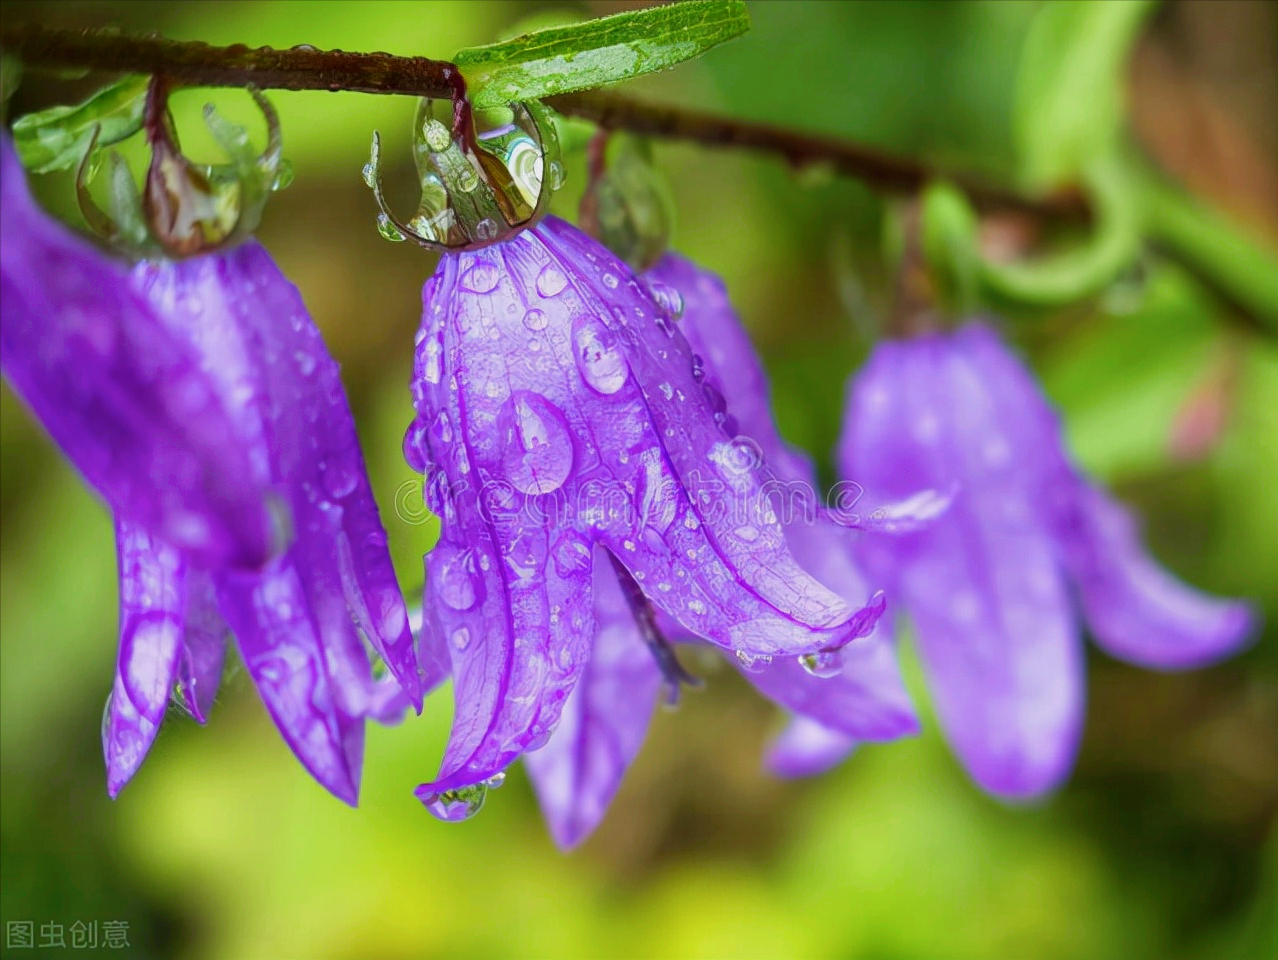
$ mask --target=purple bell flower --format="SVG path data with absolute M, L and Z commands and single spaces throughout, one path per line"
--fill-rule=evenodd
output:
M 722 427 L 748 439 L 764 479 L 762 492 L 773 500 L 790 552 L 804 569 L 859 609 L 844 630 L 858 640 L 808 657 L 730 658 L 748 680 L 767 697 L 795 715 L 790 727 L 771 748 L 768 765 L 781 775 L 796 776 L 819 771 L 846 755 L 849 741 L 887 741 L 918 732 L 918 723 L 902 681 L 887 623 L 879 620 L 886 606 L 883 593 L 872 594 L 851 559 L 848 543 L 853 534 L 824 517 L 811 460 L 782 440 L 773 422 L 764 370 L 718 278 L 669 253 L 647 275 L 649 280 L 681 294 L 685 307 L 680 327 L 691 348 L 693 377 Z M 626 770 L 639 751 L 663 683 L 673 682 L 660 665 L 610 562 L 596 556 L 593 583 L 597 629 L 591 659 L 565 705 L 559 726 L 545 746 L 524 756 L 527 769 L 556 842 L 566 849 L 583 841 L 600 822 Z M 657 630 L 669 640 L 698 643 L 697 635 L 664 613 L 657 616 Z M 814 748 L 813 741 L 835 747 Z
M 949 510 L 925 530 L 896 538 L 865 538 L 856 551 L 862 564 L 910 614 L 942 727 L 967 770 L 984 789 L 1007 798 L 1031 798 L 1060 784 L 1072 769 L 1084 714 L 1084 669 L 1079 610 L 1101 648 L 1123 660 L 1151 668 L 1178 669 L 1204 665 L 1238 651 L 1250 633 L 1254 618 L 1247 603 L 1210 597 L 1181 583 L 1159 567 L 1141 547 L 1136 525 L 1127 511 L 1078 473 L 1063 445 L 1060 424 L 1030 374 L 988 327 L 974 322 L 956 332 L 881 344 L 851 384 L 838 459 L 842 475 L 891 495 L 958 482 L 961 491 Z
M 138 524 L 117 518 L 121 595 L 121 639 L 116 681 L 102 730 L 112 797 L 136 771 L 154 737 L 176 683 L 184 707 L 202 723 L 217 689 L 228 634 L 233 633 L 242 658 L 271 716 L 298 758 L 323 786 L 352 806 L 357 802 L 365 716 L 393 723 L 411 701 L 420 708 L 421 694 L 412 635 L 338 371 L 297 291 L 262 247 L 252 240 L 236 248 L 175 262 L 141 263 L 132 271 L 132 288 L 154 308 L 168 333 L 190 345 L 230 418 L 225 444 L 248 455 L 257 484 L 274 491 L 291 521 L 289 546 L 261 567 L 198 569 L 189 556 Z M 402 686 L 374 680 L 361 633 L 385 661 Z
M 426 681 L 453 672 L 457 715 L 438 779 L 417 791 L 435 815 L 454 820 L 474 811 L 477 789 L 521 754 L 545 745 L 583 671 L 645 670 L 634 648 L 611 652 L 627 628 L 596 548 L 612 554 L 654 608 L 688 633 L 754 662 L 840 647 L 854 636 L 856 608 L 801 570 L 754 471 L 741 462 L 752 450 L 723 431 L 695 371 L 691 349 L 673 321 L 678 295 L 658 282 L 646 288 L 605 248 L 561 220 L 551 218 L 499 245 L 445 256 L 423 292 L 424 314 L 413 377 L 417 417 L 404 440 L 409 464 L 427 475 L 427 502 L 442 519 L 441 541 L 427 557 L 428 587 L 425 607 L 438 648 L 424 670 Z M 645 685 L 624 680 L 626 696 Z
M 152 531 L 206 565 L 216 563 L 261 564 L 271 552 L 272 536 L 264 489 L 253 470 L 247 450 L 233 441 L 230 415 L 190 339 L 167 328 L 163 316 L 130 286 L 127 266 L 107 256 L 40 209 L 28 191 L 24 173 L 8 134 L 0 132 L 0 304 L 0 362 L 6 379 L 67 456 L 118 517 Z
M 116 678 L 102 726 L 110 795 L 114 797 L 136 771 L 157 733 L 172 694 L 201 723 L 212 707 L 231 630 L 268 709 L 299 758 L 324 786 L 348 803 L 357 800 L 364 716 L 392 721 L 421 696 L 411 633 L 337 370 L 297 292 L 257 243 L 180 262 L 143 263 L 129 271 L 40 210 L 27 191 L 23 172 L 8 136 L 0 136 L 3 320 L 0 335 L 5 376 L 115 515 L 120 583 L 120 644 Z M 360 632 L 375 646 L 405 687 L 374 681 Z M 286 518 L 290 527 L 282 554 L 276 527 Z

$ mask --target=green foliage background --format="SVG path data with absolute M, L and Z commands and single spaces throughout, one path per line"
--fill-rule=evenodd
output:
M 779 719 L 728 670 L 707 674 L 709 690 L 656 717 L 652 734 L 601 831 L 572 856 L 554 850 L 519 769 L 476 820 L 461 826 L 436 823 L 413 799 L 411 787 L 434 774 L 450 720 L 450 694 L 436 693 L 423 716 L 392 729 L 370 727 L 361 808 L 351 811 L 322 793 L 286 751 L 242 673 L 231 676 L 207 730 L 174 716 L 136 780 L 115 803 L 106 798 L 97 729 L 115 658 L 116 581 L 109 520 L 6 387 L 0 398 L 0 921 L 128 920 L 134 957 L 249 958 L 601 957 L 1026 958 L 1262 958 L 1274 956 L 1278 866 L 1278 637 L 1271 626 L 1244 657 L 1184 676 L 1143 673 L 1092 653 L 1088 728 L 1076 777 L 1059 795 L 1029 808 L 1010 809 L 981 795 L 963 776 L 930 720 L 919 740 L 864 750 L 832 774 L 810 782 L 778 783 L 760 771 L 760 749 Z M 1180 574 L 1208 588 L 1257 598 L 1272 625 L 1278 609 L 1278 349 L 1230 325 L 1222 307 L 1180 270 L 1151 257 L 1140 283 L 1010 328 L 1063 410 L 1080 461 L 1143 511 L 1154 551 Z M 634 94 L 811 128 L 1019 182 L 1016 76 L 1037 2 L 751 2 L 754 32 L 693 64 L 631 85 Z M 359 171 L 376 126 L 408 205 L 408 99 L 321 93 L 275 94 L 297 181 L 269 207 L 260 236 L 301 290 L 342 366 L 405 590 L 421 591 L 421 555 L 436 536 L 422 509 L 398 450 L 412 411 L 407 386 L 421 285 L 434 261 L 416 248 L 383 243 Z M 774 378 L 776 412 L 786 435 L 824 457 L 836 436 L 844 380 L 866 353 L 860 331 L 883 305 L 882 204 L 856 183 L 793 175 L 773 161 L 661 143 L 656 150 L 679 205 L 678 248 L 724 276 Z M 216 43 L 295 44 L 447 57 L 457 48 L 491 41 L 546 4 L 505 2 L 239 2 L 10 4 L 4 16 L 66 25 L 107 23 Z M 1236 406 L 1221 442 L 1207 458 L 1184 464 L 1167 454 L 1174 416 L 1225 350 L 1237 360 Z M 203 101 L 258 123 L 243 93 L 181 92 L 177 119 L 189 154 L 212 151 L 196 120 Z M 30 76 L 13 104 L 16 113 L 75 99 L 90 87 Z M 68 209 L 67 182 L 51 175 L 38 185 L 52 208 Z M 569 216 L 584 179 L 577 157 L 559 207 Z M 912 687 L 927 702 L 910 659 Z

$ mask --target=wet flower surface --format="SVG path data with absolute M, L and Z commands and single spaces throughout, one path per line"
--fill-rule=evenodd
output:
M 641 283 L 608 251 L 564 222 L 550 218 L 510 242 L 445 258 L 425 289 L 414 381 L 417 416 L 404 442 L 410 465 L 426 473 L 428 504 L 443 518 L 440 544 L 427 556 L 428 588 L 425 606 L 437 644 L 432 670 L 453 672 L 457 707 L 451 739 L 437 781 L 419 787 L 419 796 L 434 810 L 446 793 L 484 783 L 523 752 L 545 745 L 592 654 L 596 633 L 595 552 L 602 547 L 618 559 L 654 607 L 685 631 L 750 661 L 814 653 L 849 641 L 856 608 L 804 572 L 791 554 L 781 525 L 762 491 L 752 448 L 725 430 L 694 366 L 692 352 L 676 324 L 679 295 L 661 282 Z
M 897 538 L 866 538 L 858 544 L 857 557 L 910 614 L 942 727 L 970 774 L 984 789 L 1008 797 L 1031 797 L 1061 784 L 1073 763 L 1084 718 L 1084 688 L 1080 612 L 1097 644 L 1119 659 L 1154 668 L 1184 668 L 1206 664 L 1235 652 L 1248 638 L 1253 618 L 1246 603 L 1210 597 L 1179 582 L 1156 564 L 1143 549 L 1129 513 L 1078 472 L 1064 447 L 1059 421 L 1030 374 L 985 324 L 973 323 L 954 333 L 880 344 L 851 384 L 838 464 L 844 476 L 893 496 L 957 481 L 962 487 L 950 509 L 928 529 Z
M 798 716 L 770 751 L 769 766 L 786 776 L 816 772 L 843 757 L 852 741 L 884 741 L 917 732 L 917 721 L 901 679 L 888 629 L 879 622 L 886 605 L 882 593 L 872 593 L 850 559 L 850 532 L 822 517 L 811 462 L 783 442 L 772 420 L 765 373 L 719 279 L 670 253 L 647 276 L 681 295 L 685 308 L 680 326 L 692 351 L 693 374 L 719 423 L 750 444 L 762 482 L 759 494 L 779 511 L 787 545 L 802 567 L 858 608 L 836 648 L 797 657 L 730 657 L 758 691 Z M 679 681 L 664 675 L 610 564 L 596 557 L 593 582 L 597 631 L 589 663 L 565 707 L 562 720 L 547 745 L 525 757 L 526 764 L 556 842 L 567 848 L 578 844 L 598 825 L 625 772 L 639 750 L 662 684 Z M 698 637 L 669 615 L 657 617 L 660 632 L 668 639 L 697 644 Z M 811 746 L 813 736 L 826 744 L 822 751 Z

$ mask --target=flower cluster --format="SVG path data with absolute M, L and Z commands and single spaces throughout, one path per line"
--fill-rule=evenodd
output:
M 783 777 L 824 771 L 862 743 L 895 740 L 920 728 L 896 658 L 896 621 L 909 615 L 941 727 L 981 787 L 1004 798 L 1034 797 L 1059 785 L 1073 764 L 1083 718 L 1082 620 L 1110 654 L 1155 669 L 1194 667 L 1238 650 L 1254 619 L 1247 604 L 1205 596 L 1164 573 L 1141 548 L 1132 517 L 1072 465 L 1057 419 L 1028 372 L 986 322 L 879 345 L 849 386 L 836 489 L 821 496 L 812 460 L 783 441 L 772 419 L 765 371 L 718 278 L 672 252 L 635 268 L 567 221 L 544 216 L 547 124 L 539 106 L 516 114 L 522 123 L 462 145 L 422 108 L 422 209 L 404 225 L 383 208 L 384 234 L 444 250 L 424 290 L 404 451 L 442 528 L 428 556 L 420 637 L 410 626 L 337 368 L 295 288 L 242 225 L 228 225 L 211 246 L 198 228 L 182 232 L 179 259 L 152 256 L 131 266 L 75 236 L 36 207 L 9 139 L 1 138 L 3 374 L 115 516 L 120 582 L 120 655 L 102 731 L 111 796 L 137 771 L 172 700 L 202 723 L 212 707 L 230 638 L 285 740 L 312 775 L 341 800 L 357 802 L 365 718 L 391 723 L 450 677 L 456 712 L 440 771 L 416 795 L 441 820 L 465 820 L 522 756 L 557 843 L 570 848 L 595 829 L 642 743 L 654 704 L 693 682 L 678 655 L 692 645 L 719 651 L 790 718 L 766 760 Z M 610 191 L 595 190 L 589 219 L 644 256 L 665 247 L 600 208 Z M 185 224 L 180 191 L 157 179 L 166 230 Z M 154 135 L 164 177 L 188 176 L 162 135 Z M 365 176 L 381 198 L 375 157 Z

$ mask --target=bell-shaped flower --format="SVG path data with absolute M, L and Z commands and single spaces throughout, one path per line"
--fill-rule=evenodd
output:
M 784 776 L 816 772 L 845 755 L 850 741 L 887 741 L 917 732 L 917 721 L 899 671 L 888 627 L 880 618 L 886 604 L 882 592 L 871 593 L 850 556 L 850 532 L 825 517 L 811 460 L 782 440 L 771 417 L 768 386 L 763 368 L 717 277 L 669 253 L 646 274 L 649 281 L 680 294 L 685 307 L 680 326 L 692 352 L 692 376 L 721 429 L 747 451 L 762 482 L 756 494 L 769 504 L 782 526 L 789 550 L 804 570 L 859 609 L 843 630 L 853 641 L 803 656 L 729 658 L 761 693 L 795 715 L 790 727 L 771 748 L 768 765 Z M 665 612 L 646 623 L 641 604 L 626 598 L 633 582 L 604 558 L 596 555 L 593 580 L 596 633 L 590 660 L 564 706 L 561 721 L 545 747 L 527 754 L 524 760 L 555 840 L 563 847 L 576 846 L 597 826 L 641 745 L 662 686 L 679 682 L 679 676 L 664 640 L 697 643 L 698 635 Z M 835 744 L 817 750 L 812 743 Z
M 24 172 L 8 134 L 0 131 L 0 362 L 5 378 L 83 476 L 120 519 L 146 528 L 205 564 L 231 562 L 250 566 L 265 561 L 273 542 L 264 490 L 251 465 L 248 451 L 234 440 L 230 413 L 190 339 L 169 329 L 159 311 L 131 286 L 127 266 L 105 254 L 40 209 L 28 191 Z
M 622 566 L 652 606 L 689 633 L 754 663 L 839 648 L 855 634 L 857 608 L 807 574 L 794 559 L 756 471 L 742 466 L 754 448 L 723 431 L 676 321 L 678 295 L 660 283 L 643 284 L 605 248 L 561 220 L 550 218 L 506 242 L 444 257 L 423 291 L 424 313 L 413 376 L 417 417 L 404 442 L 411 466 L 427 474 L 427 501 L 442 520 L 441 541 L 428 556 L 427 614 L 445 644 L 455 683 L 456 717 L 439 778 L 417 791 L 434 813 L 452 820 L 473 810 L 476 789 L 521 754 L 546 744 L 576 683 L 590 663 L 596 636 L 596 549 L 607 550 Z
M 1009 798 L 1033 797 L 1058 785 L 1069 773 L 1077 750 L 1084 713 L 1084 669 L 1080 616 L 1101 648 L 1122 660 L 1153 668 L 1174 669 L 1201 666 L 1236 652 L 1248 637 L 1253 618 L 1247 603 L 1207 596 L 1168 575 L 1142 548 L 1136 524 L 1127 511 L 1079 473 L 1064 446 L 1060 423 L 1030 374 L 988 327 L 974 322 L 953 333 L 880 344 L 851 384 L 837 462 L 843 476 L 892 496 L 958 482 L 959 493 L 949 510 L 926 529 L 896 538 L 864 538 L 856 548 L 864 569 L 909 613 L 942 728 L 971 776 L 987 791 Z
M 421 693 L 413 639 L 339 373 L 298 293 L 261 246 L 252 240 L 240 246 L 179 261 L 142 262 L 132 271 L 132 288 L 163 322 L 160 330 L 188 348 L 228 417 L 224 445 L 248 459 L 254 482 L 271 491 L 290 522 L 287 548 L 260 567 L 198 569 L 187 553 L 141 523 L 117 517 L 121 597 L 121 637 L 117 676 L 103 728 L 109 790 L 113 796 L 137 769 L 153 739 L 176 684 L 183 706 L 200 721 L 206 716 L 220 676 L 229 632 L 272 718 L 299 759 L 324 787 L 349 804 L 357 802 L 365 716 L 393 721 L 406 707 L 404 694 L 420 707 Z M 403 686 L 374 681 L 363 639 L 367 639 Z

